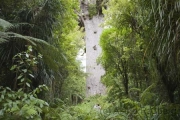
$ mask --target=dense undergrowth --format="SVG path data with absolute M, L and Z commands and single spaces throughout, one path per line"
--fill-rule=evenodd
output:
M 52 108 L 50 108 L 50 112 L 46 115 L 46 119 L 67 120 L 178 120 L 180 116 L 180 110 L 178 105 L 172 104 L 170 105 L 165 103 L 158 106 L 144 105 L 146 106 L 143 105 L 139 102 L 133 101 L 129 99 L 123 99 L 119 102 L 115 101 L 113 103 L 109 102 L 108 101 L 108 97 L 106 96 L 101 96 L 97 95 L 84 99 L 84 101 L 83 102 L 74 106 L 70 106 L 66 105 L 63 101 L 59 100 L 56 104 L 56 107 Z M 95 110 L 94 105 L 99 104 L 101 107 L 101 109 L 96 109 Z

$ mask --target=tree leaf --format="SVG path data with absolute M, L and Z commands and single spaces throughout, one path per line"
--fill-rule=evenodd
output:
M 27 53 L 26 52 L 26 57 L 29 58 L 29 54 Z
M 21 82 L 24 82 L 25 79 L 23 78 L 22 77 Z
M 21 70 L 25 73 L 27 72 L 27 69 L 25 69 Z
M 34 75 L 30 74 L 28 75 L 33 78 L 34 78 Z
M 30 84 L 28 83 L 25 84 L 29 87 L 30 87 Z
M 17 79 L 21 79 L 23 76 L 24 75 L 20 74 Z
M 13 65 L 10 70 L 13 70 L 17 68 L 17 65 Z

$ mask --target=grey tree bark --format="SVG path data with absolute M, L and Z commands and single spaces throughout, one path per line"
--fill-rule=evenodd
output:
M 101 65 L 96 62 L 96 61 L 98 57 L 101 53 L 101 49 L 99 45 L 100 36 L 102 32 L 103 28 L 99 26 L 102 24 L 103 20 L 103 15 L 95 15 L 91 18 L 89 17 L 88 6 L 89 4 L 93 4 L 96 5 L 96 0 L 81 0 L 81 21 L 83 22 L 85 30 L 85 34 L 86 50 L 86 72 L 88 73 L 88 77 L 86 79 L 86 96 L 90 96 L 98 94 L 105 94 L 105 87 L 101 82 L 101 77 L 105 72 Z

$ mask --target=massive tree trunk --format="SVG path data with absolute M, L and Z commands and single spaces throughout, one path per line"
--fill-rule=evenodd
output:
M 100 26 L 103 21 L 103 15 L 99 13 L 96 2 L 96 0 L 81 0 L 81 17 L 83 24 L 85 28 L 85 33 L 86 51 L 86 71 L 88 74 L 86 81 L 86 90 L 87 88 L 86 95 L 89 96 L 90 96 L 98 94 L 103 94 L 105 93 L 105 89 L 104 85 L 100 82 L 101 78 L 101 77 L 104 73 L 104 71 L 101 65 L 99 65 L 96 61 L 101 52 L 101 49 L 99 45 L 99 40 L 103 29 Z M 90 14 L 88 9 L 90 5 L 92 5 L 96 8 L 97 12 L 92 16 L 88 15 Z

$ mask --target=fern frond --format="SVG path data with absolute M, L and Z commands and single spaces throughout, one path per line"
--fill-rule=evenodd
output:
M 15 32 L 22 29 L 24 27 L 28 28 L 26 27 L 32 28 L 36 25 L 28 23 L 27 23 L 13 23 L 12 25 L 8 26 L 3 30 L 5 31 L 9 32 L 7 31 Z
M 18 41 L 16 40 L 22 40 L 22 39 L 30 43 L 34 46 L 36 46 L 36 44 L 31 40 L 30 39 L 28 36 L 24 36 L 13 32 L 7 32 L 5 33 L 7 38 L 20 38 L 18 39 L 8 39 L 9 41 L 14 40 Z
M 3 38 L 0 38 L 0 44 L 7 42 L 7 40 Z
M 14 25 L 9 22 L 0 18 L 0 27 L 4 29 L 3 30 L 7 28 L 8 27 L 12 26 Z
M 27 115 L 28 116 L 33 116 L 38 114 L 34 107 L 35 106 L 27 105 L 28 104 L 24 105 L 21 109 L 21 110 L 20 114 L 21 112 Z
M 145 95 L 147 93 L 151 91 L 156 85 L 154 82 L 153 84 L 152 84 L 144 90 L 142 94 L 141 93 L 141 97 Z
M 47 42 L 41 39 L 36 38 L 29 36 L 25 36 L 17 33 L 11 32 L 1 32 L 0 30 L 0 45 L 5 43 L 6 42 L 10 42 L 15 41 L 17 43 L 22 44 L 23 42 L 27 42 L 27 44 L 29 44 L 33 46 L 44 56 L 43 58 L 47 65 L 51 68 L 55 70 L 57 70 L 59 65 L 57 64 L 55 64 L 55 60 L 56 62 L 61 60 L 62 61 L 68 62 L 67 61 L 66 57 L 62 54 L 62 52 L 58 51 L 61 49 L 58 49 L 52 45 L 51 45 Z M 7 52 L 9 51 L 5 51 Z M 8 54 L 10 53 L 6 53 Z
M 49 47 L 53 49 L 54 51 L 58 51 L 57 50 L 56 48 L 45 41 L 40 39 L 28 36 L 23 36 L 23 35 L 12 32 L 0 32 L 0 45 L 1 43 L 7 41 L 5 42 L 12 41 L 17 41 L 17 42 L 21 40 L 24 40 L 30 43 L 31 45 L 36 46 L 37 46 L 37 44 L 41 45 L 42 46 L 48 47 L 49 49 Z M 8 39 L 10 38 L 19 38 L 17 39 Z

